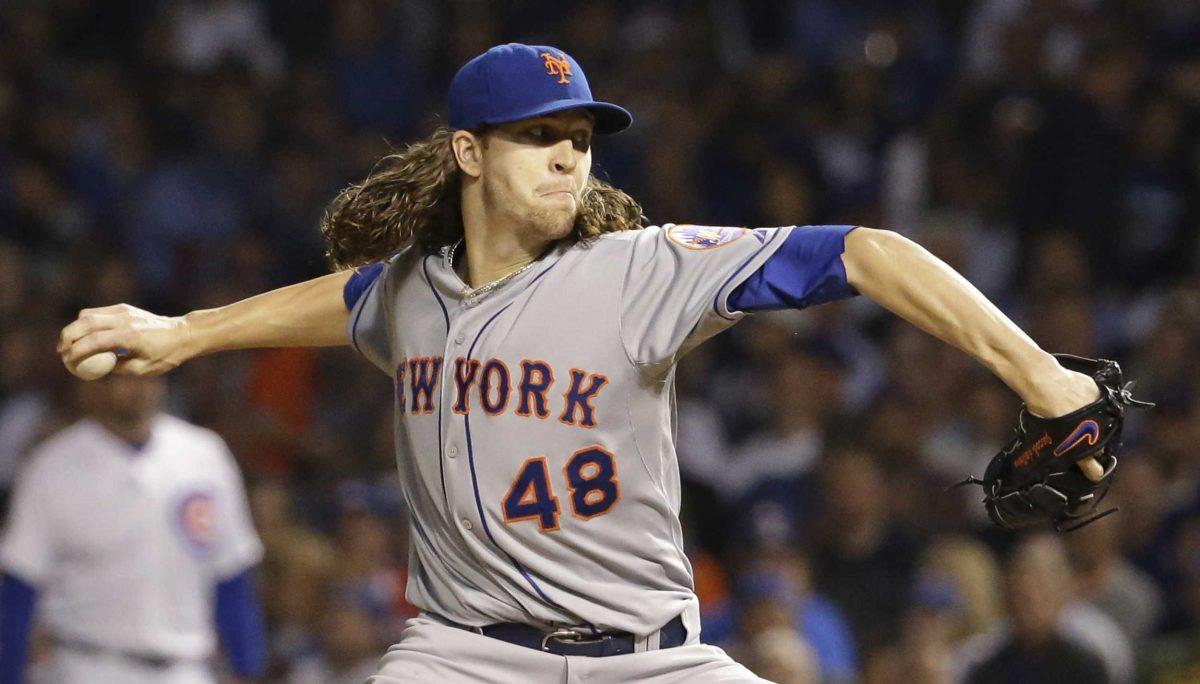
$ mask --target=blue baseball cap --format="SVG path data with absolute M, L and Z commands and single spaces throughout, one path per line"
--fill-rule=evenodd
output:
M 501 124 L 578 108 L 587 109 L 595 115 L 595 133 L 612 134 L 628 128 L 632 122 L 632 116 L 627 110 L 614 104 L 594 101 L 584 71 L 575 60 L 564 52 L 551 46 L 511 43 L 492 48 L 466 63 L 452 79 L 449 94 L 449 124 L 454 129 L 473 129 L 479 126 Z

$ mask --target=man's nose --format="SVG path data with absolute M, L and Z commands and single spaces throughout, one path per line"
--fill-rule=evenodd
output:
M 557 172 L 572 172 L 577 164 L 573 144 L 570 139 L 565 139 L 557 142 L 551 148 L 551 158 L 553 169 Z

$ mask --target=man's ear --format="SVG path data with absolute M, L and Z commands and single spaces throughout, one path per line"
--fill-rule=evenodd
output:
M 452 140 L 452 146 L 457 164 L 463 173 L 473 178 L 478 178 L 481 173 L 483 138 L 465 130 L 458 130 L 453 133 Z

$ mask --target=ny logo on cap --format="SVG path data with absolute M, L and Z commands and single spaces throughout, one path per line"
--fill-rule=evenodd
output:
M 549 75 L 559 77 L 558 84 L 566 84 L 570 83 L 568 76 L 573 76 L 569 62 L 564 53 L 559 52 L 557 58 L 548 52 L 544 52 L 539 55 L 545 60 L 544 65 Z

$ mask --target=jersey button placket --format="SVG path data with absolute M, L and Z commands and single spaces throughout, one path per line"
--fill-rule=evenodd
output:
M 443 406 L 448 407 L 452 406 L 455 400 L 455 359 L 461 352 L 461 345 L 466 341 L 466 334 L 461 330 L 464 323 L 459 316 L 453 316 L 448 322 L 447 336 L 442 373 L 441 385 Z M 444 413 L 445 419 L 442 431 L 442 453 L 445 457 L 443 462 L 454 462 L 462 449 L 454 442 L 457 433 L 462 430 L 462 423 L 453 412 L 448 410 Z M 453 495 L 454 488 L 452 484 L 454 469 L 448 467 L 443 471 L 447 487 L 450 491 L 449 499 L 446 503 L 451 512 L 458 507 L 456 501 L 457 497 Z M 472 531 L 473 525 L 467 517 L 460 517 L 458 522 L 463 530 Z M 461 516 L 466 512 L 459 509 L 457 513 Z

